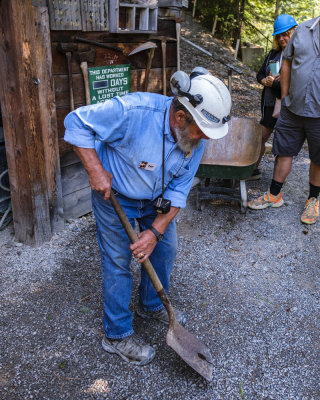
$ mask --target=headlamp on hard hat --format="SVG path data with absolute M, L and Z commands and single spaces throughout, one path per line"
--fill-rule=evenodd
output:
M 206 136 L 217 139 L 226 135 L 228 131 L 228 125 L 226 124 L 230 119 L 231 101 L 231 97 L 228 89 L 222 81 L 214 76 L 207 70 L 201 67 L 194 68 L 189 77 L 184 71 L 178 71 L 173 74 L 170 81 L 172 93 L 177 96 L 180 103 L 183 104 L 193 117 L 195 122 Z

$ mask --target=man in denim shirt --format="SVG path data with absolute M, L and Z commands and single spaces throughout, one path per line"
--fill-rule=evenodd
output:
M 206 71 L 197 68 L 190 77 L 180 71 L 172 77 L 178 96 L 173 98 L 151 93 L 134 93 L 98 104 L 79 108 L 68 115 L 65 120 L 65 140 L 73 145 L 87 172 L 92 190 L 92 203 L 97 225 L 97 235 L 101 256 L 102 265 L 104 318 L 103 323 L 105 335 L 101 344 L 106 351 L 117 354 L 126 361 L 139 365 L 148 364 L 155 355 L 155 350 L 135 334 L 132 327 L 133 315 L 129 309 L 132 287 L 130 265 L 132 254 L 140 263 L 149 258 L 166 292 L 169 291 L 170 276 L 176 255 L 177 239 L 174 218 L 180 209 L 185 207 L 188 194 L 205 146 L 204 139 L 224 137 L 228 130 L 227 122 L 231 106 L 230 95 L 225 85 Z M 168 323 L 168 316 L 146 273 L 142 270 L 139 291 L 139 309 L 137 313 L 142 317 Z M 140 231 L 137 243 L 131 244 L 109 200 L 112 187 L 132 226 L 138 221 Z M 169 212 L 161 214 L 156 212 L 154 202 L 161 194 L 164 186 L 164 198 L 171 201 Z M 176 310 L 176 318 L 182 324 L 187 318 L 183 312 Z
M 258 198 L 248 203 L 248 207 L 255 209 L 263 209 L 269 207 L 280 207 L 283 203 L 281 190 L 284 182 L 291 170 L 293 156 L 297 156 L 306 138 L 308 143 L 310 160 L 309 179 L 309 196 L 305 204 L 305 208 L 301 217 L 301 223 L 312 224 L 316 222 L 319 216 L 320 170 L 320 33 L 320 16 L 300 24 L 291 38 L 284 52 L 284 60 L 281 72 L 281 82 L 282 102 L 281 113 L 276 125 L 273 146 L 273 152 L 276 156 L 273 177 L 269 191 Z

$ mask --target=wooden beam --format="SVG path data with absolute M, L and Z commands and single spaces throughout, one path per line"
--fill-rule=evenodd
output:
M 9 174 L 15 234 L 16 240 L 27 244 L 38 245 L 50 239 L 52 235 L 51 218 L 55 220 L 54 225 L 62 217 L 58 217 L 61 200 L 61 182 L 59 182 L 57 143 L 54 139 L 56 132 L 54 127 L 55 113 L 53 103 L 54 98 L 50 67 L 48 58 L 47 38 L 42 36 L 43 32 L 41 10 L 31 6 L 31 1 L 10 0 L 5 6 L 0 8 L 0 30 L 2 41 L 0 48 L 0 97 L 2 109 Z
M 38 53 L 37 58 L 39 62 L 38 69 L 39 79 L 43 84 L 39 86 L 40 111 L 42 128 L 42 135 L 47 188 L 51 229 L 53 233 L 62 230 L 64 226 L 62 190 L 59 149 L 58 144 L 57 118 L 56 114 L 54 81 L 52 71 L 52 56 L 48 9 L 45 7 L 33 7 L 34 15 L 36 40 Z

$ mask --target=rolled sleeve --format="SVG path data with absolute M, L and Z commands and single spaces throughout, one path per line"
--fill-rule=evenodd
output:
M 73 129 L 69 129 L 67 128 L 65 132 L 64 139 L 67 142 L 75 146 L 83 148 L 94 148 L 95 146 L 95 140 L 94 135 L 90 135 L 87 130 Z
M 65 131 L 64 140 L 69 143 L 75 146 L 85 148 L 94 148 L 95 140 L 94 132 L 89 129 L 83 122 L 79 115 L 79 111 L 81 114 L 81 108 L 68 114 L 64 121 Z
M 171 201 L 171 205 L 175 207 L 184 208 L 186 207 L 186 201 L 192 185 L 193 179 L 198 168 L 198 165 L 195 169 L 175 179 L 169 186 L 165 192 L 165 198 Z
M 186 203 L 187 195 L 184 193 L 173 190 L 167 189 L 165 193 L 165 197 L 166 199 L 171 201 L 171 206 L 183 209 L 184 208 L 186 207 Z
M 75 146 L 85 148 L 94 148 L 96 139 L 109 143 L 114 142 L 123 138 L 127 129 L 126 112 L 123 101 L 120 98 L 116 97 L 111 100 L 105 102 L 79 108 L 68 114 L 64 121 L 65 129 L 65 133 L 64 140 Z

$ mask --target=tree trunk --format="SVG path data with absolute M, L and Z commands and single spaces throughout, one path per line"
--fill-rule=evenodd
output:
M 276 0 L 275 14 L 274 19 L 275 19 L 277 18 L 279 14 L 280 0 Z
M 235 47 L 238 39 L 241 41 L 242 21 L 243 22 L 246 0 L 238 0 L 236 4 L 237 9 L 236 14 L 237 17 L 236 22 L 236 27 L 234 31 L 233 47 Z

